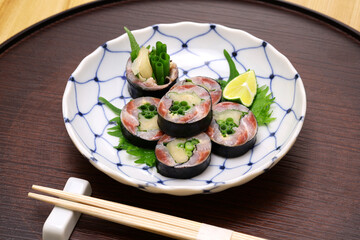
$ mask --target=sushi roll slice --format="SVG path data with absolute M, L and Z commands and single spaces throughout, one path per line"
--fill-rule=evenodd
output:
M 160 99 L 151 97 L 143 97 L 134 99 L 127 103 L 122 110 L 120 115 L 121 125 L 122 132 L 126 139 L 133 144 L 140 147 L 151 148 L 155 147 L 157 142 L 163 134 L 159 127 L 157 123 L 158 118 L 157 109 Z
M 130 57 L 126 66 L 126 76 L 128 84 L 128 90 L 132 98 L 136 98 L 144 96 L 148 96 L 160 98 L 173 86 L 178 78 L 178 69 L 176 63 L 170 61 L 170 71 L 169 76 L 165 76 L 165 83 L 161 85 L 158 85 L 157 81 L 152 77 L 145 78 L 137 74 L 138 76 L 135 75 L 132 68 L 133 64 Z
M 218 155 L 230 158 L 237 157 L 245 153 L 254 146 L 256 141 L 257 127 L 258 127 L 256 119 L 253 113 L 246 107 L 238 103 L 230 102 L 221 102 L 213 107 L 213 119 L 206 133 L 208 134 L 212 141 L 213 145 L 213 152 Z
M 211 157 L 211 140 L 204 132 L 189 138 L 177 138 L 167 135 L 163 135 L 158 142 L 155 149 L 156 159 L 157 159 L 156 164 L 157 169 L 160 174 L 167 177 L 184 179 L 191 178 L 203 172 L 209 165 Z
M 213 106 L 218 103 L 220 102 L 222 96 L 222 92 L 220 84 L 215 80 L 211 78 L 202 76 L 196 76 L 178 82 L 173 86 L 181 85 L 185 85 L 192 84 L 204 87 L 207 91 L 208 90 L 211 96 L 212 100 L 212 104 Z
M 212 118 L 212 113 L 211 108 L 212 106 L 210 94 L 205 88 L 195 85 L 181 85 L 173 88 L 161 98 L 158 108 L 158 123 L 161 130 L 168 135 L 175 137 L 189 137 L 205 131 L 208 127 Z

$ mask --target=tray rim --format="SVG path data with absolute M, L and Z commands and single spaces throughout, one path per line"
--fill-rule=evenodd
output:
M 78 6 L 61 12 L 44 19 L 32 25 L 16 34 L 8 39 L 0 45 L 0 55 L 15 45 L 28 36 L 38 31 L 51 24 L 66 18 L 86 11 L 92 9 L 99 7 L 116 3 L 126 2 L 122 0 L 105 0 L 103 1 L 96 1 L 83 4 Z M 275 0 L 256 0 L 258 1 L 245 0 L 245 2 L 251 2 L 283 8 L 294 11 L 300 14 L 304 14 L 312 18 L 319 20 L 329 26 L 339 30 L 343 33 L 350 36 L 354 39 L 360 42 L 360 32 L 353 28 L 333 18 L 321 13 L 311 9 L 292 3 L 283 1 Z

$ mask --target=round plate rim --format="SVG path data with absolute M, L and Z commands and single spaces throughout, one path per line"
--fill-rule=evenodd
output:
M 210 184 L 198 186 L 169 186 L 157 184 L 156 187 L 149 185 L 144 188 L 140 187 L 147 183 L 124 175 L 120 176 L 117 172 L 100 162 L 93 161 L 90 151 L 83 146 L 77 137 L 76 132 L 70 124 L 65 124 L 68 133 L 71 139 L 81 154 L 88 158 L 91 164 L 104 173 L 118 181 L 127 185 L 133 186 L 154 193 L 163 193 L 175 195 L 189 195 L 203 193 L 207 190 L 211 190 L 211 193 L 219 192 L 232 187 L 238 186 L 247 182 L 258 176 L 269 169 L 284 157 L 294 144 L 302 128 L 306 112 L 306 95 L 304 86 L 300 76 L 299 76 L 300 93 L 303 100 L 301 116 L 303 116 L 302 120 L 298 121 L 292 132 L 287 139 L 273 161 L 262 167 L 235 178 L 228 180 L 223 184 L 216 186 L 210 183 Z M 213 24 L 229 31 L 240 32 L 255 40 L 262 40 L 245 31 L 224 26 L 224 25 L 212 23 L 198 23 L 186 21 L 184 22 L 157 24 L 132 31 L 138 34 L 154 26 L 161 26 L 183 27 L 184 25 L 193 26 L 201 26 Z M 68 110 L 68 106 L 66 100 L 70 90 L 70 83 L 68 82 L 65 89 L 62 101 L 63 116 L 65 116 Z M 94 57 L 101 48 L 101 46 L 98 48 L 83 59 L 75 70 L 74 73 L 81 70 L 86 63 L 93 57 Z M 282 58 L 294 72 L 297 72 L 289 60 L 281 53 L 270 44 L 268 46 L 272 47 L 272 51 Z M 109 43 L 125 36 L 124 34 L 107 42 Z

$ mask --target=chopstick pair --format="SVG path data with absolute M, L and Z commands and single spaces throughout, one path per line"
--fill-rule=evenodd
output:
M 34 193 L 28 193 L 29 197 L 55 205 L 64 208 L 110 221 L 138 229 L 177 239 L 186 239 L 193 240 L 206 239 L 206 234 L 211 235 L 203 231 L 215 231 L 210 234 L 223 234 L 230 237 L 224 237 L 224 239 L 239 240 L 246 240 L 244 239 L 256 240 L 263 239 L 257 237 L 205 224 L 190 220 L 156 212 L 109 201 L 83 195 L 71 193 L 51 188 L 34 185 L 33 184 L 32 189 L 55 196 L 60 198 L 51 197 Z

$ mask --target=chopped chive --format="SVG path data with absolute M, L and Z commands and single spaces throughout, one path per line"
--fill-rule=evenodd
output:
M 169 109 L 172 114 L 175 114 L 184 115 L 185 112 L 191 108 L 186 101 L 180 101 L 182 102 L 176 101 L 174 101 L 172 106 Z
M 156 115 L 157 115 L 156 107 L 155 106 L 150 104 L 151 103 L 148 103 L 144 104 L 137 108 L 141 110 L 140 114 L 143 115 L 146 119 L 150 119 L 154 117 Z
M 155 75 L 156 65 L 158 61 L 159 63 L 160 58 L 159 60 L 159 57 L 154 54 L 155 55 L 153 55 L 148 59 L 150 59 L 150 63 L 153 70 L 154 75 Z M 156 79 L 156 76 L 155 77 Z
M 156 109 L 157 108 L 153 105 L 149 106 L 149 108 L 150 111 L 155 111 Z
M 191 151 L 196 147 L 190 142 L 186 142 L 185 145 L 185 149 Z
M 157 41 L 156 44 L 156 55 L 159 56 L 161 54 L 162 50 L 162 46 L 163 44 L 159 41 Z
M 188 157 L 191 157 L 193 154 L 194 153 L 190 150 L 185 150 L 186 153 Z
M 159 85 L 163 85 L 164 83 L 164 77 L 163 64 L 161 62 L 157 62 L 155 68 L 155 74 L 158 86 Z
M 162 85 L 166 83 L 167 78 L 170 74 L 170 56 L 166 53 L 167 49 L 167 46 L 159 41 L 157 42 L 156 43 L 156 47 L 152 49 L 151 53 L 149 54 L 150 64 L 153 70 L 153 77 L 156 81 L 158 85 Z M 160 64 L 163 64 L 161 65 L 162 71 L 160 71 Z
M 192 139 L 191 141 L 193 145 L 195 145 L 199 143 L 200 141 L 197 139 Z
M 231 129 L 228 129 L 226 133 L 229 134 L 233 134 L 235 132 Z
M 162 44 L 161 48 L 161 52 L 165 52 L 166 54 L 167 50 L 167 45 L 166 44 Z
M 156 55 L 153 55 L 152 58 L 153 61 L 156 62 L 160 61 L 160 57 Z
M 169 76 L 170 72 L 170 66 L 169 61 L 170 63 L 170 56 L 165 52 L 167 51 L 160 53 L 160 60 L 163 64 L 164 70 L 164 76 Z M 164 45 L 165 47 L 167 46 L 165 45 Z
M 225 120 L 220 120 L 216 121 L 219 126 L 219 129 L 224 138 L 225 137 L 228 135 L 234 134 L 235 132 L 236 131 L 232 129 L 235 127 L 237 127 L 237 126 L 234 122 L 232 118 L 228 118 L 224 121 Z
M 182 148 L 184 148 L 184 143 L 179 143 L 177 146 L 177 147 Z

